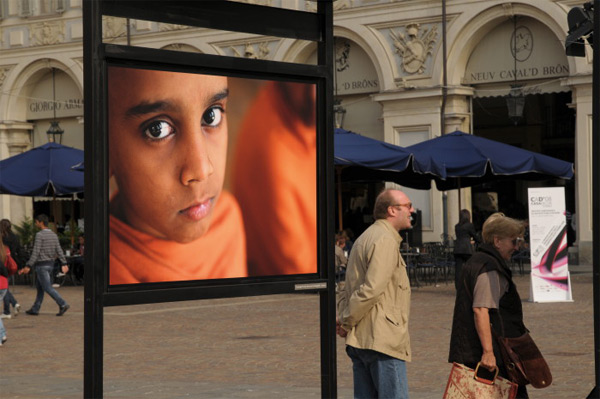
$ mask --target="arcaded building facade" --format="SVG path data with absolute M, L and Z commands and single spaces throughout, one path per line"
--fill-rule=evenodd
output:
M 577 253 L 581 263 L 591 263 L 592 223 L 591 211 L 592 53 L 590 48 L 585 58 L 574 58 L 564 55 L 568 11 L 583 2 L 543 0 L 504 1 L 484 0 L 335 0 L 334 33 L 336 40 L 334 95 L 340 107 L 339 127 L 405 147 L 449 132 L 459 130 L 574 162 L 576 174 L 572 181 L 555 180 L 535 182 L 513 181 L 448 191 L 406 189 L 419 211 L 421 241 L 439 241 L 445 232 L 452 236 L 459 208 L 471 209 L 475 219 L 495 209 L 519 218 L 527 218 L 527 187 L 564 186 L 568 211 L 572 216 L 572 252 Z M 55 116 L 65 132 L 61 143 L 83 149 L 83 51 L 82 0 L 0 0 L 0 160 L 47 142 L 46 131 Z M 316 45 L 310 42 L 178 26 L 146 21 L 105 18 L 103 39 L 107 42 L 239 57 L 251 57 L 288 62 L 309 63 L 316 59 Z M 358 230 L 367 223 L 378 184 L 355 183 L 344 186 L 344 224 Z M 0 195 L 0 214 L 17 222 L 33 213 L 35 203 L 31 198 Z M 257 0 L 246 2 L 313 12 L 317 2 L 298 0 Z M 509 115 L 507 100 L 511 94 L 523 100 L 521 113 Z

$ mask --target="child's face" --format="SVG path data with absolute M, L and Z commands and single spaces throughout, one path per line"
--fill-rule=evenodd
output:
M 118 187 L 117 195 L 111 203 L 111 212 L 138 230 L 160 238 L 184 243 L 192 241 L 203 235 L 208 229 L 215 204 L 222 190 L 226 162 L 227 140 L 227 125 L 225 115 L 228 90 L 226 77 L 111 67 L 109 73 L 109 174 L 114 176 Z

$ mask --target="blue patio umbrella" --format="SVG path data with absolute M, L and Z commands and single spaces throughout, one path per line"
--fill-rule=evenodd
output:
M 84 163 L 83 161 L 77 164 L 72 166 L 71 169 L 75 171 L 84 172 Z
M 334 160 L 338 190 L 338 212 L 339 230 L 343 229 L 342 218 L 341 183 L 351 181 L 385 181 L 398 183 L 403 186 L 420 189 L 430 189 L 432 176 L 417 174 L 413 172 L 411 164 L 412 157 L 411 153 L 401 147 L 338 128 L 334 133 Z
M 349 131 L 337 128 L 334 135 L 334 161 L 338 181 L 386 181 L 398 183 L 403 186 L 420 189 L 430 189 L 432 176 L 425 176 L 414 173 L 411 165 L 412 155 L 405 148 L 371 138 Z
M 9 194 L 23 196 L 52 196 L 65 195 L 83 192 L 84 188 L 84 177 L 83 173 L 71 170 L 72 166 L 82 162 L 85 153 L 81 150 L 55 143 L 48 143 L 39 147 L 0 161 L 0 194 Z
M 433 174 L 438 190 L 446 190 L 472 186 L 492 181 L 507 179 L 542 180 L 558 178 L 563 179 L 571 179 L 574 174 L 573 164 L 559 159 L 506 144 L 457 131 L 404 148 L 414 156 L 412 165 L 414 172 L 424 174 L 428 173 Z

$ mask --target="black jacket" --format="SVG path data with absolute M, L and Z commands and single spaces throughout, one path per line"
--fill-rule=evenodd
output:
M 19 269 L 23 267 L 26 261 L 25 257 L 26 257 L 23 249 L 20 243 L 19 239 L 14 233 L 10 232 L 7 236 L 2 238 L 3 243 L 9 248 L 11 252 L 11 256 L 15 261 L 18 265 Z
M 490 309 L 490 320 L 493 330 L 499 335 L 503 335 L 507 337 L 516 337 L 524 334 L 527 330 L 523 322 L 523 316 L 521 300 L 512 278 L 512 274 L 509 268 L 498 252 L 491 245 L 481 244 L 479 250 L 466 263 L 463 267 L 462 279 L 457 291 L 452 327 L 449 357 L 449 362 L 455 362 L 463 364 L 475 364 L 480 361 L 483 351 L 475 325 L 473 308 L 473 293 L 477 278 L 481 274 L 495 269 L 509 281 L 509 290 L 500 298 L 499 309 Z M 502 370 L 502 358 L 495 339 L 492 339 L 496 360 Z
M 455 232 L 456 238 L 454 244 L 454 254 L 469 255 L 473 253 L 473 247 L 471 244 L 471 237 L 477 242 L 479 242 L 479 239 L 477 235 L 473 224 L 469 222 L 470 223 L 456 224 L 455 227 Z

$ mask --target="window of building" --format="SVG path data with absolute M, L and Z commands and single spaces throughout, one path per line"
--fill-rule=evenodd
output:
M 62 13 L 65 9 L 66 5 L 64 0 L 38 0 L 34 1 L 30 0 L 19 0 L 19 14 L 21 17 L 38 16 L 46 16 L 58 13 Z
M 31 0 L 21 0 L 20 2 L 20 6 L 19 15 L 23 17 L 31 16 L 32 14 L 32 7 Z

